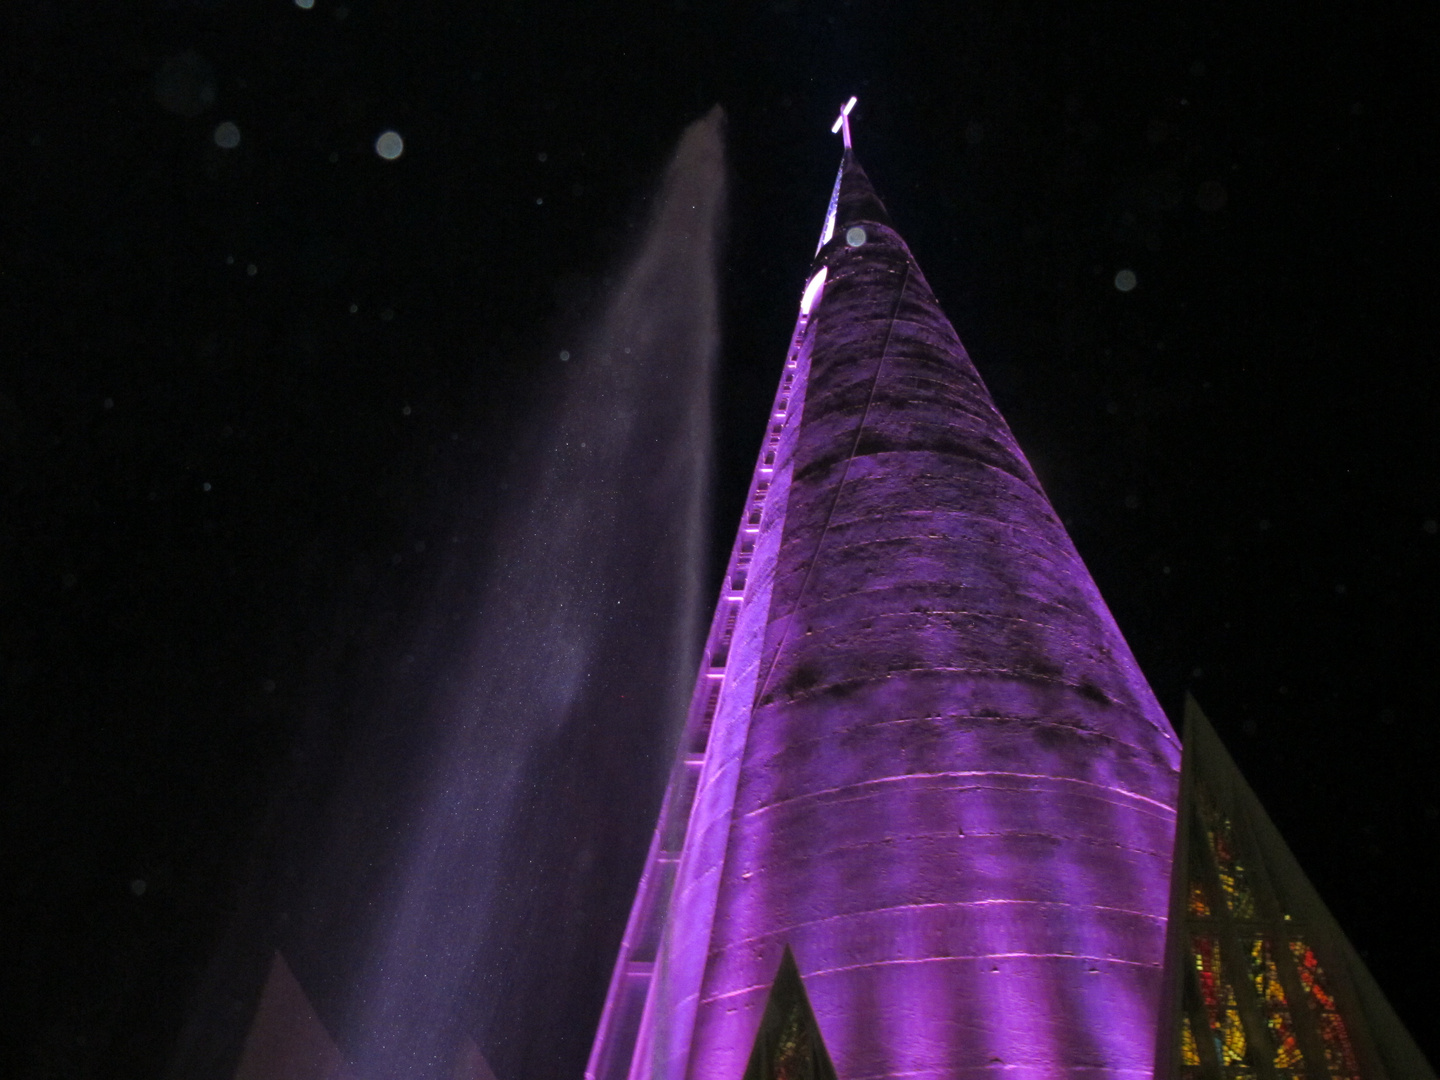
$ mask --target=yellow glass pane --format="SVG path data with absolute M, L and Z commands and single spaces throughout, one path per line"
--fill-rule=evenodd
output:
M 1262 1010 L 1273 1051 L 1273 1064 L 1278 1068 L 1286 1068 L 1303 1064 L 1291 1015 L 1270 942 L 1262 938 L 1252 938 L 1247 943 L 1250 975 L 1256 999 Z
M 1199 1066 L 1201 1062 L 1194 1034 L 1188 1017 L 1182 1017 L 1181 1024 L 1181 1038 L 1180 1053 L 1182 1066 Z
M 1218 812 L 1202 791 L 1198 804 L 1208 846 L 1216 866 L 1225 903 L 1235 917 L 1245 919 L 1256 918 L 1255 901 L 1234 844 L 1231 819 Z
M 1244 1062 L 1246 1055 L 1246 1045 L 1243 1028 L 1238 1009 L 1235 1005 L 1234 995 L 1232 990 L 1229 995 L 1229 1007 L 1225 1013 L 1220 1034 L 1221 1034 L 1222 1061 L 1227 1065 Z
M 1189 915 L 1197 917 L 1210 917 L 1212 913 L 1201 883 L 1195 880 L 1191 885 L 1189 904 Z

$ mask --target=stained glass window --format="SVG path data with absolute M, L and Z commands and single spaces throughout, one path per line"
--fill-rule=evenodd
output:
M 1256 917 L 1255 901 L 1243 867 L 1235 856 L 1229 820 L 1222 818 L 1207 827 L 1206 833 L 1215 862 L 1224 896 L 1231 913 L 1235 918 L 1252 919 Z
M 1189 914 L 1193 917 L 1209 918 L 1212 914 L 1202 883 L 1197 880 L 1192 880 L 1190 887 L 1189 908 Z
M 1190 1018 L 1182 1015 L 1180 1034 L 1180 1054 L 1181 1076 L 1189 1080 L 1198 1080 L 1203 1076 L 1202 1063 Z
M 791 951 L 787 946 L 768 998 L 743 1080 L 836 1080 L 835 1070 L 826 1050 Z
M 1290 943 L 1290 949 L 1297 963 L 1301 982 L 1316 1013 L 1317 1024 L 1323 1043 L 1327 1067 L 1333 1080 L 1359 1080 L 1359 1071 L 1357 1061 L 1347 1028 L 1329 988 L 1328 982 L 1313 950 L 1302 941 L 1296 940 Z
M 1201 1063 L 1195 1038 L 1190 1021 L 1188 1017 L 1182 1017 L 1181 1042 L 1181 1064 L 1187 1066 L 1199 1066 Z
M 1273 1064 L 1277 1070 L 1303 1069 L 1303 1060 L 1283 986 L 1280 979 L 1270 942 L 1260 937 L 1248 941 L 1251 980 L 1270 1035 L 1274 1051 Z
M 793 1010 L 777 1043 L 773 1075 L 776 1080 L 798 1080 L 809 1075 L 808 1070 L 812 1055 L 809 1034 L 799 1010 Z
M 1330 952 L 1330 925 L 1309 886 L 1197 710 L 1192 709 L 1186 747 L 1187 800 L 1181 811 L 1183 880 L 1175 882 L 1179 909 L 1182 970 L 1171 973 L 1174 1007 L 1166 1052 L 1173 1055 L 1167 1067 L 1177 1080 L 1361 1080 L 1370 1067 L 1367 1014 L 1351 996 L 1349 961 L 1343 951 Z
M 1215 1044 L 1216 1057 L 1224 1067 L 1244 1064 L 1247 1060 L 1247 1045 L 1233 986 L 1223 977 L 1220 946 L 1216 938 L 1206 935 L 1197 935 L 1192 939 L 1194 960 L 1199 986 L 1201 999 Z

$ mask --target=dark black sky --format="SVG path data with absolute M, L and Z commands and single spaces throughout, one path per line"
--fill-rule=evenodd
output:
M 0 634 L 5 742 L 7 1076 L 152 1077 L 164 1070 L 209 963 L 255 877 L 274 859 L 277 795 L 322 803 L 373 700 L 405 700 L 397 673 L 432 634 L 438 594 L 478 566 L 507 457 L 544 405 L 557 347 L 593 314 L 681 129 L 718 100 L 729 111 L 730 197 L 714 570 L 732 531 L 838 157 L 828 121 L 853 92 L 859 155 L 1048 488 L 1167 711 L 1193 691 L 1395 1006 L 1434 1059 L 1440 830 L 1435 674 L 1440 668 L 1440 453 L 1437 447 L 1435 17 L 1428 4 L 900 2 L 443 3 L 197 0 L 104 5 L 36 1 L 5 6 L 0 151 Z M 386 163 L 372 141 L 390 127 L 405 136 L 404 156 Z M 437 644 L 417 662 L 439 674 L 450 658 Z M 212 135 L 227 120 L 242 136 L 228 151 Z

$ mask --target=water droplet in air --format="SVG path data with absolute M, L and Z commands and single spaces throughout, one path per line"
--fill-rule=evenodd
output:
M 238 126 L 232 122 L 226 121 L 216 127 L 213 134 L 213 139 L 216 145 L 222 149 L 234 149 L 240 144 L 241 136 Z
M 375 147 L 377 154 L 387 160 L 394 160 L 402 155 L 404 148 L 404 143 L 402 138 L 396 131 L 390 130 L 384 132 L 376 138 Z

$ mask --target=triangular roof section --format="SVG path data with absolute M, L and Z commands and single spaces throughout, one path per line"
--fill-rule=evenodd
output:
M 282 954 L 276 950 L 250 1030 L 246 1037 L 234 1080 L 355 1080 L 339 1050 Z M 472 1037 L 462 1036 L 452 1071 L 453 1080 L 497 1080 L 493 1071 Z
M 1158 1029 L 1156 1080 L 1217 1080 L 1242 1077 L 1266 1080 L 1433 1080 L 1437 1077 L 1308 879 L 1194 699 L 1186 700 L 1181 800 L 1177 826 L 1164 992 Z
M 466 1035 L 462 1038 L 453 1073 L 453 1080 L 497 1080 L 488 1062 L 472 1037 Z
M 276 950 L 254 1019 L 245 1040 L 235 1080 L 350 1080 L 341 1052 L 329 1034 L 282 954 Z
M 764 1010 L 743 1080 L 837 1080 L 835 1070 L 827 1051 L 791 950 L 786 946 Z

